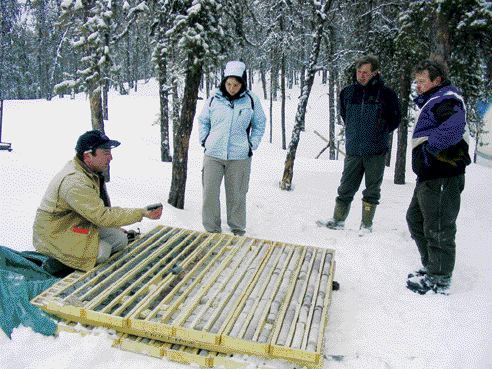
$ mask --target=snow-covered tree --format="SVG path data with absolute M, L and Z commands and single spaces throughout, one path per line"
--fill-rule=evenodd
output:
M 153 50 L 152 59 L 155 65 L 159 87 L 160 115 L 159 113 L 161 152 L 161 161 L 166 162 L 172 162 L 172 157 L 170 152 L 169 133 L 169 98 L 172 88 L 170 81 L 168 63 L 170 63 L 172 51 L 170 46 L 171 42 L 167 33 L 171 28 L 173 17 L 173 8 L 171 2 L 167 0 L 157 0 L 151 3 L 151 7 L 153 18 L 151 30 Z
M 82 57 L 75 73 L 66 80 L 56 86 L 57 90 L 72 89 L 85 92 L 89 95 L 92 127 L 104 131 L 103 107 L 102 92 L 112 75 L 112 71 L 116 69 L 113 59 L 113 51 L 114 43 L 120 39 L 122 35 L 113 34 L 115 29 L 113 22 L 113 5 L 111 1 L 103 0 L 64 0 L 61 4 L 62 11 L 60 17 L 60 21 L 63 27 L 71 29 L 71 47 L 80 53 Z M 130 22 L 135 19 L 137 14 L 147 10 L 144 0 L 139 2 L 128 11 Z
M 32 0 L 29 4 L 31 11 L 33 22 L 33 29 L 35 36 L 35 50 L 36 72 L 38 83 L 39 95 L 49 100 L 53 97 L 53 81 L 55 77 L 55 70 L 58 66 L 58 56 L 57 54 L 58 44 L 62 31 L 56 27 L 56 20 L 59 15 L 59 5 L 56 1 L 50 0 Z
M 316 14 L 314 32 L 312 36 L 311 49 L 310 55 L 306 72 L 304 85 L 299 100 L 295 118 L 295 122 L 289 147 L 285 162 L 283 176 L 279 186 L 283 190 L 291 190 L 295 157 L 300 138 L 300 134 L 304 126 L 306 110 L 307 105 L 314 79 L 315 74 L 318 68 L 317 64 L 320 51 L 321 43 L 323 36 L 324 27 L 327 21 L 327 16 L 332 4 L 332 0 L 328 0 L 321 5 L 318 1 L 313 1 L 313 5 L 316 10 Z
M 396 49 L 396 58 L 401 64 L 400 70 L 406 75 L 400 75 L 400 97 L 403 101 L 402 108 L 405 117 L 406 107 L 405 101 L 410 93 L 411 72 L 417 61 L 428 58 L 438 60 L 448 67 L 450 80 L 463 91 L 463 95 L 467 106 L 468 120 L 472 135 L 477 139 L 481 132 L 482 123 L 475 113 L 476 101 L 484 98 L 484 91 L 491 90 L 486 87 L 489 82 L 485 77 L 486 66 L 492 58 L 492 20 L 491 5 L 483 0 L 431 0 L 409 1 L 407 5 L 400 13 L 400 26 L 398 31 Z M 404 172 L 407 133 L 405 124 L 400 129 L 398 155 L 395 173 L 395 183 L 405 183 Z M 405 141 L 405 145 L 400 146 L 400 141 Z
M 27 27 L 22 27 L 21 20 L 21 7 L 17 0 L 2 0 L 0 3 L 0 99 L 26 98 L 35 97 L 28 92 L 29 87 L 26 83 L 31 82 L 32 71 L 29 68 L 28 61 L 26 53 L 30 52 L 30 44 L 26 44 L 26 38 L 23 37 Z
M 96 0 L 64 0 L 61 5 L 62 11 L 60 19 L 63 26 L 72 28 L 72 34 L 71 47 L 80 50 L 82 58 L 75 75 L 70 76 L 71 78 L 57 85 L 57 90 L 72 89 L 84 91 L 89 95 L 92 128 L 104 131 L 102 96 L 102 90 L 111 62 L 109 44 L 109 33 L 112 14 L 108 1 Z
M 176 45 L 179 54 L 174 57 L 182 59 L 184 79 L 184 88 L 180 118 L 180 122 L 174 127 L 174 141 L 172 179 L 168 203 L 175 207 L 180 209 L 184 208 L 186 183 L 189 142 L 192 129 L 202 72 L 211 66 L 215 65 L 224 55 L 227 48 L 227 37 L 221 19 L 224 11 L 222 0 L 182 0 L 174 2 L 174 15 L 172 25 L 168 33 L 169 39 L 172 45 Z

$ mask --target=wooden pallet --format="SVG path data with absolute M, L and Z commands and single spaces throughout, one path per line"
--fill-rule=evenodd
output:
M 244 355 L 240 357 L 217 352 L 209 351 L 193 347 L 169 343 L 117 332 L 107 330 L 106 332 L 113 340 L 113 347 L 127 351 L 145 355 L 157 358 L 162 358 L 183 364 L 190 364 L 199 365 L 203 367 L 212 368 L 218 367 L 226 369 L 275 369 L 281 366 L 286 366 L 271 360 L 268 362 L 261 362 Z M 75 272 L 56 283 L 52 287 L 33 299 L 33 304 L 40 307 L 45 306 L 52 297 L 62 290 L 69 286 L 84 274 L 81 272 Z M 68 332 L 83 335 L 87 335 L 94 334 L 95 326 L 67 320 L 59 320 L 57 326 L 57 335 L 61 332 Z
M 311 367 L 321 366 L 323 356 L 323 337 L 327 322 L 335 263 L 333 250 L 220 234 L 212 234 L 169 227 L 159 226 L 133 243 L 124 251 L 115 255 L 107 262 L 86 273 L 75 273 L 66 278 L 66 286 L 56 285 L 32 302 L 61 318 L 86 324 L 108 327 L 127 335 L 121 342 L 130 345 L 126 340 L 133 336 L 131 345 L 138 347 L 143 342 L 166 342 L 226 354 L 251 354 L 269 358 L 285 359 Z

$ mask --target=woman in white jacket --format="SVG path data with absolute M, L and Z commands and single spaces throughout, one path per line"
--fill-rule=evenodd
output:
M 198 118 L 200 126 L 199 136 L 201 145 L 205 148 L 202 176 L 203 188 L 202 223 L 207 232 L 221 232 L 220 195 L 220 188 L 223 177 L 225 184 L 227 215 L 227 222 L 233 234 L 238 235 L 244 235 L 246 226 L 246 196 L 249 184 L 252 151 L 257 149 L 265 129 L 265 115 L 259 100 L 255 95 L 246 88 L 246 68 L 244 63 L 239 61 L 229 61 L 226 66 L 223 79 L 220 86 L 206 102 L 202 112 Z

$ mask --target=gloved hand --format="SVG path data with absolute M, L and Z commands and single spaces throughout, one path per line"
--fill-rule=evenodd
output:
M 136 238 L 140 236 L 140 229 L 137 228 L 137 230 L 133 230 L 131 229 L 124 232 L 127 234 L 128 242 L 129 243 L 133 242 Z
M 427 142 L 422 145 L 422 153 L 423 163 L 426 168 L 430 168 L 431 166 L 432 158 L 434 155 L 429 148 L 429 146 Z
M 424 144 L 424 157 L 430 162 L 432 156 L 439 161 L 446 163 L 454 167 L 457 167 L 459 163 L 463 163 L 465 166 L 469 164 L 468 156 L 466 152 L 461 148 L 456 145 L 441 151 L 434 149 L 427 143 Z
M 459 160 L 459 158 L 454 158 L 448 155 L 449 154 L 445 151 L 441 151 L 443 152 L 438 153 L 436 157 L 439 161 L 444 162 L 451 165 L 455 167 L 457 167 L 457 160 Z

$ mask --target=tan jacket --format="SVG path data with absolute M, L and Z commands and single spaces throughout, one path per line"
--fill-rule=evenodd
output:
M 100 196 L 100 181 L 99 176 L 88 169 L 85 164 L 75 157 L 56 175 L 50 183 L 37 211 L 33 227 L 33 245 L 38 252 L 55 258 L 67 265 L 76 269 L 87 271 L 95 266 L 99 245 L 99 227 L 118 227 L 135 223 L 142 220 L 145 209 L 136 209 L 113 207 L 106 207 Z

